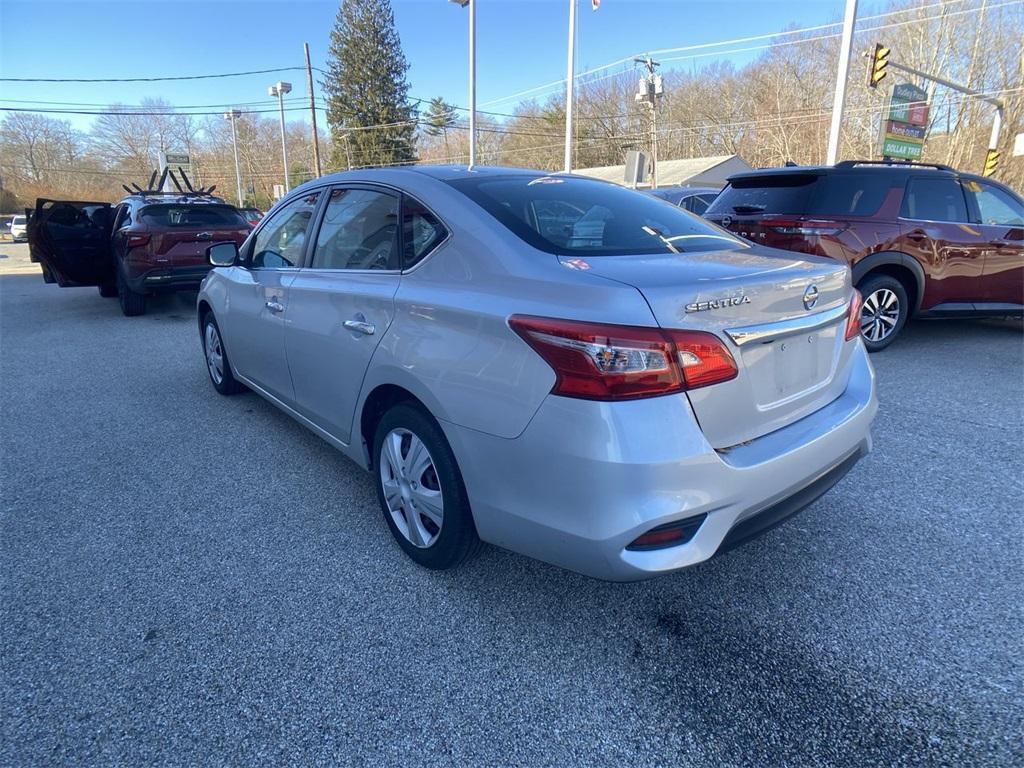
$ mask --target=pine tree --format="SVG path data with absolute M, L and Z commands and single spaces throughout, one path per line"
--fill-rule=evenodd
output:
M 415 161 L 414 139 L 416 111 L 408 96 L 407 62 L 402 51 L 389 0 L 342 0 L 330 39 L 327 74 L 322 83 L 328 102 L 327 119 L 333 135 L 331 166 L 340 167 L 396 164 Z
M 426 124 L 425 131 L 428 135 L 436 137 L 442 134 L 445 147 L 446 160 L 450 161 L 450 155 L 448 141 L 448 129 L 455 126 L 457 117 L 456 108 L 444 101 L 442 97 L 431 98 L 425 120 Z

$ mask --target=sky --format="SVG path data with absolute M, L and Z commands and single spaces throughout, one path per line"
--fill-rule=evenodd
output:
M 154 0 L 106 1 L 0 0 L 0 78 L 111 78 L 198 75 L 292 67 L 293 71 L 217 79 L 140 83 L 0 83 L 0 107 L 93 110 L 112 103 L 137 104 L 144 98 L 161 98 L 175 105 L 220 105 L 207 111 L 221 111 L 231 105 L 250 110 L 276 110 L 276 103 L 267 96 L 267 86 L 281 79 L 295 86 L 286 103 L 289 119 L 305 119 L 306 92 L 302 42 L 310 43 L 313 67 L 325 68 L 329 33 L 337 12 L 338 0 L 210 0 L 199 2 Z M 714 42 L 834 22 L 842 17 L 844 0 L 602 0 L 599 11 L 591 11 L 591 0 L 578 0 L 577 72 L 647 51 Z M 477 0 L 477 52 L 478 108 L 509 112 L 518 100 L 507 97 L 565 78 L 569 0 Z M 391 0 L 409 70 L 410 96 L 426 99 L 439 95 L 459 106 L 467 105 L 468 11 L 446 0 Z M 725 58 L 742 65 L 757 51 L 725 55 L 704 49 L 698 59 L 667 61 L 665 67 L 690 67 Z M 85 131 L 94 118 L 84 115 L 51 115 L 67 119 Z M 554 86 L 534 93 L 542 99 L 559 88 Z M 860 13 L 878 12 L 862 0 Z M 79 102 L 80 107 L 39 102 Z

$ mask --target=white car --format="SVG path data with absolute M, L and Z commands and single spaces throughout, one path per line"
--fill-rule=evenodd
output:
M 859 300 L 845 263 L 755 246 L 675 206 L 610 183 L 538 170 L 425 167 L 349 172 L 311 181 L 279 202 L 242 245 L 219 243 L 207 251 L 214 266 L 198 296 L 199 328 L 210 379 L 222 395 L 249 387 L 373 473 L 384 518 L 401 547 L 418 563 L 435 569 L 456 566 L 484 541 L 606 580 L 642 579 L 694 565 L 753 537 L 811 503 L 836 483 L 871 447 L 869 428 L 876 410 L 874 375 L 859 334 Z
M 12 237 L 16 241 L 22 241 L 27 239 L 27 217 L 24 215 L 15 215 L 12 219 L 9 225 L 9 231 Z

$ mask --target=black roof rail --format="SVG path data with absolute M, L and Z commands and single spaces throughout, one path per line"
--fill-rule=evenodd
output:
M 847 160 L 834 164 L 838 168 L 852 168 L 857 166 L 868 165 L 904 167 L 921 167 L 932 168 L 945 171 L 955 171 L 952 167 L 942 164 L 911 161 L 881 160 Z

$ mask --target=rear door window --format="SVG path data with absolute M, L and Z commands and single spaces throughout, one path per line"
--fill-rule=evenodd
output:
M 968 222 L 968 217 L 965 198 L 959 182 L 950 178 L 912 178 L 908 183 L 901 211 L 901 217 L 909 219 L 929 221 Z

